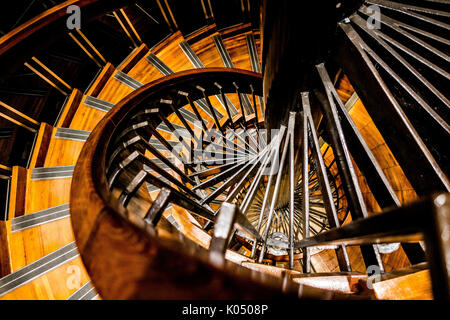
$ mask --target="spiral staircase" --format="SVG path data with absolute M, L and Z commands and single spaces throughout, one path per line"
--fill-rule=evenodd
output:
M 300 5 L 267 1 L 181 1 L 41 1 L 41 6 L 30 7 L 2 31 L 0 58 L 2 73 L 0 83 L 0 143 L 3 151 L 0 168 L 3 217 L 0 222 L 0 299 L 227 299 L 287 297 L 305 299 L 448 299 L 449 227 L 449 110 L 448 93 L 449 3 L 445 1 L 340 1 L 311 9 L 325 18 L 307 20 L 308 10 L 301 14 L 299 33 L 279 21 L 294 19 Z M 67 8 L 75 4 L 82 10 L 82 29 L 67 30 Z M 366 23 L 375 5 L 381 8 L 381 29 L 371 29 Z M 322 31 L 334 41 L 313 41 Z M 329 24 L 337 29 L 329 34 Z M 280 36 L 286 31 L 292 38 Z

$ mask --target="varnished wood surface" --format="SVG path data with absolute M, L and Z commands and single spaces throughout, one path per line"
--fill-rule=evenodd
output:
M 294 276 L 293 280 L 298 283 L 312 286 L 318 288 L 351 294 L 352 293 L 359 293 L 361 290 L 359 283 L 362 279 L 367 279 L 367 275 L 354 272 L 342 273 L 321 273 L 305 274 Z
M 69 218 L 65 218 L 17 232 L 11 234 L 12 270 L 14 272 L 37 260 L 74 241 L 71 224 Z
M 231 58 L 235 68 L 251 70 L 251 66 L 250 57 L 247 46 L 246 39 L 246 34 L 238 34 L 231 37 L 225 38 L 223 40 L 225 46 Z
M 66 139 L 58 139 L 53 137 L 53 138 L 50 144 L 48 154 L 45 161 L 45 166 L 48 167 L 58 166 L 75 165 L 84 143 L 83 141 L 70 140 Z
M 419 271 L 385 280 L 373 283 L 373 289 L 375 294 L 378 299 L 387 300 L 432 300 L 433 296 L 431 284 L 430 274 L 428 270 Z
M 117 69 L 123 71 L 121 72 L 127 73 L 131 70 L 130 69 L 134 67 L 137 62 L 147 55 L 149 50 L 146 44 L 142 43 L 139 47 L 134 49 L 126 59 L 119 65 Z
M 361 100 L 358 100 L 354 107 L 350 110 L 350 114 L 355 123 L 372 152 L 395 192 L 401 203 L 407 203 L 417 199 L 417 195 L 414 191 L 412 187 L 386 143 L 362 104 Z M 375 205 L 373 201 L 369 200 L 367 202 L 369 212 L 379 212 L 380 208 Z M 359 177 L 359 181 L 363 189 L 365 183 L 360 172 Z M 366 186 L 364 194 L 369 199 L 369 192 Z
M 28 184 L 27 170 L 22 167 L 15 166 L 12 168 L 11 185 L 10 197 L 9 210 L 9 219 L 20 216 L 24 214 L 26 209 L 26 195 Z
M 152 49 L 151 52 L 153 53 L 160 59 L 174 72 L 178 72 L 186 70 L 192 69 L 192 66 L 188 59 L 181 49 L 179 45 L 184 39 L 183 35 L 179 31 L 172 34 L 164 43 L 157 47 Z
M 69 98 L 65 106 L 56 126 L 57 127 L 69 127 L 70 124 L 79 105 L 83 96 L 83 94 L 78 89 L 74 89 L 69 97 Z
M 44 166 L 45 161 L 52 136 L 53 132 L 54 132 L 54 128 L 48 124 L 44 123 L 41 123 L 37 138 L 35 144 L 29 167 L 31 169 Z
M 51 223 L 47 226 L 41 226 L 14 234 L 11 238 L 14 245 L 14 271 L 73 240 L 72 231 L 68 218 Z M 391 158 L 388 151 L 383 148 L 378 131 L 369 125 L 371 121 L 365 122 L 368 118 L 357 104 L 351 114 L 355 121 L 361 118 L 361 122 L 357 124 L 373 152 L 378 154 L 377 160 L 383 163 L 383 169 L 388 177 L 397 186 L 395 190 L 403 203 L 417 197 L 409 184 L 398 178 L 399 173 L 395 159 Z M 19 214 L 30 213 L 70 201 L 68 193 L 71 179 L 61 179 L 57 181 L 28 181 L 30 195 L 27 194 L 26 205 L 24 200 L 23 208 Z M 86 130 L 93 130 L 106 113 L 83 105 L 80 91 L 74 89 L 57 126 Z M 117 103 L 134 90 L 114 79 L 115 69 L 111 64 L 107 64 L 86 94 L 114 103 Z M 48 146 L 48 152 L 41 156 L 45 149 L 38 148 L 40 154 L 39 159 L 45 159 L 45 166 L 53 166 L 75 164 L 82 147 L 83 142 L 52 139 Z M 118 68 L 144 84 L 162 78 L 162 74 L 144 59 L 147 48 L 143 45 L 125 60 L 123 65 Z M 177 44 L 184 39 L 178 32 L 169 38 L 170 42 L 164 42 L 151 50 L 174 71 L 187 70 L 193 68 Z M 224 43 L 236 67 L 247 69 L 251 68 L 244 34 L 224 38 Z M 190 45 L 207 67 L 224 67 L 211 36 Z M 185 211 L 175 207 L 171 212 L 189 237 L 207 249 L 209 245 L 210 236 L 191 223 Z M 44 281 L 27 288 L 35 295 L 33 299 L 45 297 L 64 297 L 62 286 L 59 293 L 52 293 L 50 284 Z M 322 266 L 324 272 L 335 271 L 337 266 L 332 257 L 332 250 L 330 258 L 325 251 L 321 260 L 317 260 L 321 255 L 317 255 L 313 263 Z M 355 270 L 364 270 L 364 266 L 358 252 L 354 252 L 353 248 L 347 248 Z M 392 269 L 398 267 L 404 256 L 390 255 L 382 258 Z M 369 190 L 365 195 L 365 200 L 372 212 L 380 211 Z M 225 111 L 215 98 L 211 98 L 213 105 L 225 115 Z M 239 111 L 237 95 L 228 95 Z M 338 91 L 342 97 L 350 94 L 348 87 Z M 207 115 L 199 108 L 200 113 L 212 123 L 213 119 Z M 41 291 L 35 286 L 46 286 L 46 291 Z M 259 37 L 256 38 L 257 49 L 260 45 Z M 10 295 L 10 297 L 20 297 L 19 293 Z M 24 288 L 21 294 L 28 295 Z M 181 123 L 172 116 L 176 122 Z
M 72 260 L 48 272 L 36 279 L 28 283 L 1 297 L 0 300 L 65 300 L 89 280 L 89 279 L 80 257 L 77 257 Z
M 102 69 L 99 75 L 92 84 L 86 93 L 86 95 L 90 96 L 97 97 L 100 91 L 102 90 L 106 83 L 109 78 L 111 77 L 115 70 L 114 66 L 110 63 L 108 62 Z
M 274 276 L 281 278 L 285 275 L 289 277 L 291 277 L 294 275 L 302 274 L 298 271 L 282 268 L 250 262 L 242 262 L 241 265 L 251 270 L 253 270 L 273 275 Z
M 202 62 L 205 67 L 224 67 L 218 51 L 211 36 L 200 40 L 190 45 L 193 50 L 197 55 Z
M 40 180 L 28 181 L 26 196 L 26 204 L 25 213 L 31 213 L 39 211 L 66 203 L 68 203 L 70 199 L 70 192 L 71 178 L 60 178 L 62 179 Z M 28 173 L 30 177 L 32 173 Z
M 81 104 L 79 105 L 72 121 L 69 128 L 75 129 L 92 131 L 100 120 L 105 116 L 106 112 L 98 109 L 95 109 L 84 104 L 84 98 Z
M 0 244 L 1 242 L 0 249 L 0 277 L 4 277 L 12 272 L 11 246 L 10 233 L 10 221 L 0 221 Z

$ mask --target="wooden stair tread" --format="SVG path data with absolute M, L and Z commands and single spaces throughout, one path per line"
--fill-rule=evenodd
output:
M 297 283 L 307 285 L 312 287 L 345 293 L 359 293 L 361 290 L 359 283 L 359 281 L 367 278 L 367 275 L 356 272 L 338 272 L 334 273 L 321 273 L 299 274 L 292 277 L 292 280 Z
M 291 277 L 295 275 L 301 274 L 301 272 L 295 270 L 291 270 L 279 267 L 260 264 L 253 262 L 242 262 L 241 265 L 252 270 L 258 271 L 270 274 L 277 277 L 282 277 L 284 273 Z
M 427 267 L 427 263 L 421 263 L 423 264 L 416 265 L 406 269 L 398 270 L 383 274 L 378 281 L 373 281 L 373 290 L 377 299 L 390 300 L 429 300 L 433 299 L 433 294 L 431 284 L 431 279 L 429 270 Z

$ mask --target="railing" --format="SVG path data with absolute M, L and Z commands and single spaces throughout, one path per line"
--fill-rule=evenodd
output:
M 360 245 L 395 242 L 414 242 L 421 241 L 425 242 L 428 265 L 430 269 L 433 291 L 435 299 L 449 299 L 450 293 L 450 195 L 446 193 L 441 193 L 423 199 L 400 208 L 391 209 L 381 213 L 373 215 L 365 219 L 358 220 L 346 225 L 297 242 L 294 247 L 306 249 L 315 246 L 332 245 Z
M 183 103 L 190 105 L 200 120 L 201 116 L 194 102 L 203 99 L 205 109 L 214 118 L 210 125 L 223 132 L 225 128 L 260 127 L 255 101 L 253 119 L 243 112 L 238 120 L 232 117 L 225 123 L 217 118 L 209 97 L 213 95 L 222 96 L 226 93 L 239 93 L 240 110 L 244 109 L 240 94 L 262 95 L 260 76 L 249 72 L 211 69 L 207 71 L 192 71 L 173 75 L 144 86 L 116 106 L 94 131 L 85 146 L 74 174 L 71 209 L 77 241 L 82 257 L 97 288 L 104 298 L 218 298 L 267 297 L 286 295 L 297 296 L 300 288 L 288 279 L 273 279 L 226 262 L 224 255 L 235 225 L 245 232 L 256 250 L 258 245 L 267 246 L 272 239 L 264 239 L 238 208 L 230 204 L 237 195 L 239 189 L 230 195 L 221 187 L 209 195 L 202 193 L 196 177 L 211 174 L 212 170 L 198 171 L 192 163 L 174 164 L 147 142 L 152 135 L 167 149 L 172 148 L 163 137 L 158 135 L 157 124 L 164 122 L 171 132 L 175 130 L 167 120 L 168 114 L 175 113 L 189 134 L 194 135 L 182 115 L 178 112 Z M 339 222 L 334 229 L 295 242 L 294 247 L 291 242 L 276 243 L 289 250 L 302 249 L 305 270 L 309 270 L 308 247 L 336 244 L 345 251 L 345 245 L 368 245 L 385 242 L 414 242 L 424 240 L 436 299 L 449 298 L 449 194 L 439 194 L 402 208 L 389 210 L 374 216 L 359 219 L 341 228 Z M 71 0 L 57 6 L 4 36 L 0 42 L 0 56 L 4 70 L 12 68 L 14 64 L 19 66 L 34 54 L 32 48 L 41 49 L 35 44 L 44 40 L 49 45 L 55 29 L 65 30 L 67 7 L 73 3 L 83 8 L 90 6 L 88 19 L 107 10 L 125 6 L 129 1 Z M 182 244 L 172 239 L 162 239 L 157 232 L 163 212 L 171 202 L 207 221 L 205 229 L 214 225 L 214 233 L 209 252 L 184 239 Z M 229 184 L 234 184 L 255 171 L 251 162 L 244 172 L 228 166 L 215 170 L 230 178 Z M 308 298 L 349 298 L 343 295 L 335 295 L 305 287 L 302 296 Z M 155 200 L 149 198 L 144 187 L 147 182 L 153 185 L 160 191 Z M 315 164 L 321 164 L 316 137 L 311 142 Z M 165 105 L 156 112 L 147 106 L 152 103 L 161 104 L 162 99 Z M 227 196 L 220 209 L 213 205 L 219 196 Z M 316 132 L 312 122 L 304 137 Z M 316 166 L 325 180 L 328 174 L 323 167 Z M 343 121 L 345 130 L 351 130 L 351 123 Z M 158 173 L 163 178 L 155 177 L 150 171 Z M 148 159 L 147 153 L 153 154 L 156 158 Z M 264 250 L 260 250 L 260 261 L 264 256 Z M 322 189 L 322 194 L 330 194 L 329 190 Z M 201 122 L 202 131 L 209 129 Z M 306 148 L 306 163 L 310 162 Z M 325 118 L 332 119 L 331 115 L 324 114 Z M 328 207 L 334 200 L 329 197 Z M 330 137 L 338 142 L 340 137 Z M 225 105 L 228 116 L 231 111 Z M 180 143 L 187 147 L 180 137 Z M 336 215 L 330 217 L 338 221 Z
M 289 241 L 277 241 L 268 237 L 268 231 L 252 224 L 245 213 L 259 183 L 262 170 L 269 161 L 271 152 L 277 153 L 283 148 L 283 154 L 273 193 L 277 194 L 282 181 L 283 163 L 285 158 L 289 158 L 289 169 L 294 169 L 293 157 L 284 157 L 290 145 L 294 146 L 294 126 L 296 113 L 292 111 L 288 127 L 281 130 L 280 136 L 287 132 L 286 139 L 258 150 L 244 160 L 235 155 L 252 150 L 251 137 L 247 140 L 235 136 L 244 146 L 232 150 L 232 162 L 209 168 L 209 160 L 186 161 L 161 134 L 161 124 L 179 139 L 179 146 L 191 153 L 207 142 L 195 134 L 180 111 L 186 105 L 191 107 L 200 123 L 195 126 L 204 135 L 208 128 L 215 127 L 218 132 L 227 133 L 230 128 L 260 128 L 256 103 L 252 104 L 254 116 L 245 113 L 243 103 L 245 95 L 256 97 L 262 92 L 260 75 L 242 70 L 213 68 L 204 70 L 185 71 L 151 83 L 137 90 L 114 107 L 95 129 L 85 144 L 74 172 L 71 194 L 71 216 L 78 249 L 89 274 L 100 295 L 106 299 L 177 299 L 263 298 L 287 296 L 292 298 L 343 299 L 358 297 L 299 285 L 287 276 L 279 278 L 248 270 L 226 259 L 228 246 L 237 228 L 253 243 L 253 258 L 257 247 L 261 246 L 258 262 L 262 262 L 267 246 L 285 246 L 289 253 L 291 265 L 295 250 L 302 249 L 305 273 L 309 272 L 309 247 L 332 244 L 338 245 L 336 251 L 342 271 L 350 268 L 345 245 L 367 245 L 386 242 L 414 242 L 425 240 L 435 299 L 448 298 L 449 195 L 442 194 L 399 209 L 395 209 L 341 226 L 336 213 L 332 196 L 309 105 L 305 99 L 303 113 L 304 141 L 309 142 L 321 189 L 332 229 L 311 237 L 305 232 L 302 240 L 293 242 L 292 228 Z M 167 226 L 161 225 L 163 213 L 171 204 L 198 217 L 197 225 L 206 230 L 214 227 L 208 251 L 173 229 L 167 234 Z M 230 120 L 219 120 L 210 97 L 238 93 L 240 115 Z M 168 119 L 170 115 L 177 115 L 185 132 L 197 145 L 187 143 Z M 233 203 L 251 175 L 257 177 L 249 187 L 243 201 Z M 268 224 L 270 228 L 277 197 L 272 197 Z M 201 115 L 207 113 L 213 119 L 207 127 Z M 152 136 L 166 151 L 162 151 L 150 143 Z M 294 211 L 294 199 L 289 192 L 290 213 Z M 304 218 L 304 230 L 308 230 L 310 217 Z M 223 105 L 229 115 L 229 105 L 224 98 Z M 294 191 L 292 178 L 288 190 Z M 304 153 L 302 159 L 308 161 L 308 153 Z M 167 159 L 168 154 L 176 160 L 172 162 Z M 209 141 L 210 146 L 217 143 L 214 139 Z M 213 177 L 203 181 L 198 180 L 209 176 Z
M 218 223 L 219 216 L 230 222 L 230 213 L 238 227 L 255 237 L 255 232 L 244 216 L 237 210 L 226 210 L 227 204 L 222 206 L 225 213 L 218 216 L 214 211 L 196 201 L 198 194 L 190 192 L 177 183 L 178 191 L 169 184 L 142 169 L 145 162 L 136 161 L 138 170 L 129 165 L 120 182 L 114 180 L 114 169 L 126 166 L 128 155 L 134 153 L 126 150 L 126 146 L 134 144 L 128 137 L 135 136 L 141 145 L 138 150 L 147 145 L 139 136 L 157 131 L 152 126 L 161 121 L 160 115 L 164 116 L 183 105 L 182 100 L 195 108 L 194 101 L 203 98 L 211 108 L 209 96 L 224 93 L 261 94 L 261 75 L 247 71 L 216 68 L 181 72 L 153 82 L 139 89 L 116 105 L 98 125 L 85 144 L 74 172 L 71 193 L 71 216 L 78 249 L 89 274 L 100 295 L 106 299 L 153 299 L 200 298 L 204 299 L 239 298 L 269 298 L 285 296 L 324 299 L 351 298 L 346 295 L 300 286 L 287 278 L 281 279 L 252 271 L 217 256 L 224 254 L 224 232 L 213 237 L 210 252 L 194 244 L 185 237 L 181 243 L 172 239 L 158 238 L 156 226 L 165 208 L 171 202 L 209 221 Z M 139 190 L 146 179 L 161 190 L 154 201 L 143 198 L 145 193 Z M 188 189 L 193 189 L 192 179 L 183 172 L 184 168 L 165 163 L 183 179 Z M 120 161 L 112 160 L 111 156 L 117 155 L 119 146 L 125 146 L 125 155 L 120 157 Z M 134 120 L 139 122 L 139 117 L 146 117 L 146 125 L 130 127 Z M 158 112 L 149 113 L 149 108 L 156 103 L 160 105 Z M 174 104 L 160 106 L 161 101 L 170 99 Z M 233 124 L 244 121 L 243 116 Z M 135 158 L 142 160 L 146 157 L 141 155 Z

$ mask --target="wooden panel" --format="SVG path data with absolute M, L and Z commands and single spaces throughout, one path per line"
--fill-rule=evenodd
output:
M 338 74 L 338 79 L 336 79 L 335 84 L 336 90 L 344 104 L 345 104 L 352 95 L 354 93 L 354 89 L 350 83 L 349 80 L 345 74 L 341 73 Z
M 0 221 L 0 274 L 0 278 L 5 276 L 11 273 L 12 271 L 11 249 L 10 242 L 10 237 L 11 235 L 10 231 L 11 221 Z
M 30 170 L 36 167 L 41 167 L 44 165 L 45 161 L 49 148 L 50 143 L 54 128 L 48 124 L 44 123 L 41 123 L 37 139 L 36 140 L 32 156 L 29 167 Z
M 368 123 L 359 129 L 365 140 L 369 148 L 372 150 L 381 145 L 385 143 L 382 142 L 384 141 L 381 135 L 373 123 L 373 122 L 369 121 L 369 123 Z M 356 111 L 355 114 L 357 114 Z
M 82 99 L 83 95 L 78 89 L 74 89 L 67 102 L 64 107 L 63 111 L 60 117 L 56 126 L 57 127 L 69 127 L 70 124 L 79 105 Z
M 340 272 L 339 267 L 335 252 L 335 251 L 330 249 L 326 249 L 320 251 L 316 253 L 311 252 L 311 263 L 315 271 L 316 272 L 325 273 L 336 272 Z M 359 247 L 355 246 L 347 246 L 346 248 L 352 270 L 356 272 L 365 272 L 366 270 L 364 262 Z
M 361 101 L 359 99 L 349 112 L 353 120 L 360 131 L 361 135 L 368 145 L 377 161 L 397 195 L 402 203 L 407 203 L 417 199 L 417 195 L 414 191 L 412 187 L 391 151 L 370 117 Z M 369 192 L 365 192 L 365 200 L 372 211 L 380 208 L 372 202 L 376 199 L 372 196 L 368 196 Z
M 152 49 L 151 52 L 155 55 L 174 72 L 190 69 L 192 69 L 192 65 L 182 51 L 179 45 L 184 39 L 180 32 L 176 32 Z M 142 83 L 145 84 L 163 77 L 163 74 L 146 59 L 144 55 L 128 73 L 128 75 Z
M 370 122 L 372 122 L 372 120 L 370 116 L 362 103 L 360 99 L 358 99 L 354 105 L 350 110 L 349 112 L 353 120 L 357 126 L 358 128 L 362 128 Z
M 233 62 L 235 68 L 245 69 L 248 70 L 252 70 L 251 65 L 250 56 L 248 50 L 246 39 L 246 34 L 239 34 L 228 38 L 223 38 L 223 42 Z
M 285 274 L 289 276 L 301 274 L 299 271 L 291 270 L 277 267 L 255 263 L 249 262 L 243 262 L 241 265 L 252 270 L 253 270 L 269 274 L 276 277 L 282 277 L 284 273 Z
M 391 253 L 387 254 L 381 254 L 381 256 L 383 263 L 384 268 L 386 272 L 389 272 L 396 269 L 402 269 L 410 267 L 411 265 L 406 255 L 401 246 L 399 246 L 399 248 L 395 251 Z
M 312 255 L 311 258 L 311 263 L 314 268 L 315 272 L 339 272 L 339 268 L 335 252 L 336 251 L 327 249 L 320 252 L 320 254 Z
M 359 282 L 362 279 L 366 279 L 367 275 L 355 273 L 319 273 L 315 274 L 303 274 L 299 276 L 294 277 L 292 280 L 300 284 L 306 285 L 317 288 L 341 292 L 344 293 L 359 293 L 360 289 Z
M 45 161 L 45 166 L 51 167 L 56 166 L 75 165 L 77 161 L 79 155 L 85 142 L 72 140 L 62 139 L 57 139 L 53 136 L 49 149 L 47 157 Z
M 47 223 L 42 225 L 16 232 L 11 234 L 12 262 L 13 272 L 51 253 L 74 240 L 70 219 L 69 217 Z
M 69 128 L 83 130 L 92 131 L 100 120 L 105 116 L 106 112 L 85 105 L 85 104 L 81 103 L 77 110 L 71 123 Z
M 164 214 L 165 218 L 169 214 L 173 216 L 175 220 L 180 227 L 179 231 L 183 233 L 186 237 L 195 242 L 201 246 L 205 248 L 209 248 L 209 244 L 211 239 L 211 236 L 201 229 L 192 223 L 193 218 L 188 215 L 185 209 L 174 205 L 170 213 L 168 209 Z
M 71 178 L 61 178 L 63 179 L 43 180 L 29 181 L 26 196 L 26 213 L 31 213 L 67 203 L 70 199 L 70 194 Z
M 108 62 L 97 77 L 90 87 L 86 94 L 95 97 L 97 97 L 107 82 L 110 77 L 111 77 L 115 70 L 114 66 L 110 63 Z
M 391 279 L 373 283 L 373 286 L 375 294 L 378 299 L 389 300 L 429 300 L 433 299 L 430 274 L 427 269 L 407 275 L 398 277 Z
M 192 65 L 186 56 L 180 48 L 179 44 L 184 41 L 184 38 L 180 31 L 177 31 L 168 38 L 160 45 L 150 50 L 169 67 L 174 72 L 192 69 Z
M 143 58 L 148 54 L 149 50 L 146 44 L 141 44 L 138 48 L 134 49 L 130 55 L 127 58 L 118 68 L 120 70 L 125 73 L 127 73 Z
M 227 250 L 225 255 L 226 259 L 233 262 L 239 264 L 243 264 L 241 263 L 245 262 L 251 261 L 251 259 L 241 254 L 231 250 Z
M 347 246 L 346 248 L 350 262 L 351 267 L 352 271 L 364 273 L 366 272 L 366 268 L 362 255 L 361 251 L 359 247 L 360 246 Z
M 134 91 L 133 89 L 115 79 L 114 76 L 117 72 L 116 70 L 111 77 L 110 77 L 101 91 L 98 95 L 98 98 L 115 104 L 119 102 L 122 98 Z
M 185 40 L 190 44 L 195 43 L 213 33 L 217 30 L 215 23 L 209 25 L 204 27 L 197 31 L 186 36 L 185 35 Z
M 144 84 L 146 84 L 150 82 L 158 79 L 162 77 L 163 75 L 160 71 L 147 61 L 144 56 L 144 58 L 139 61 L 128 73 L 128 75 Z
M 206 68 L 207 67 L 223 67 L 223 63 L 221 59 L 218 51 L 211 36 L 209 37 L 192 44 L 191 45 L 192 50 L 195 52 Z
M 22 216 L 25 212 L 25 207 L 26 201 L 25 197 L 27 190 L 27 170 L 22 167 L 14 166 L 12 169 L 11 188 L 10 192 L 9 215 L 9 220 L 15 217 Z

